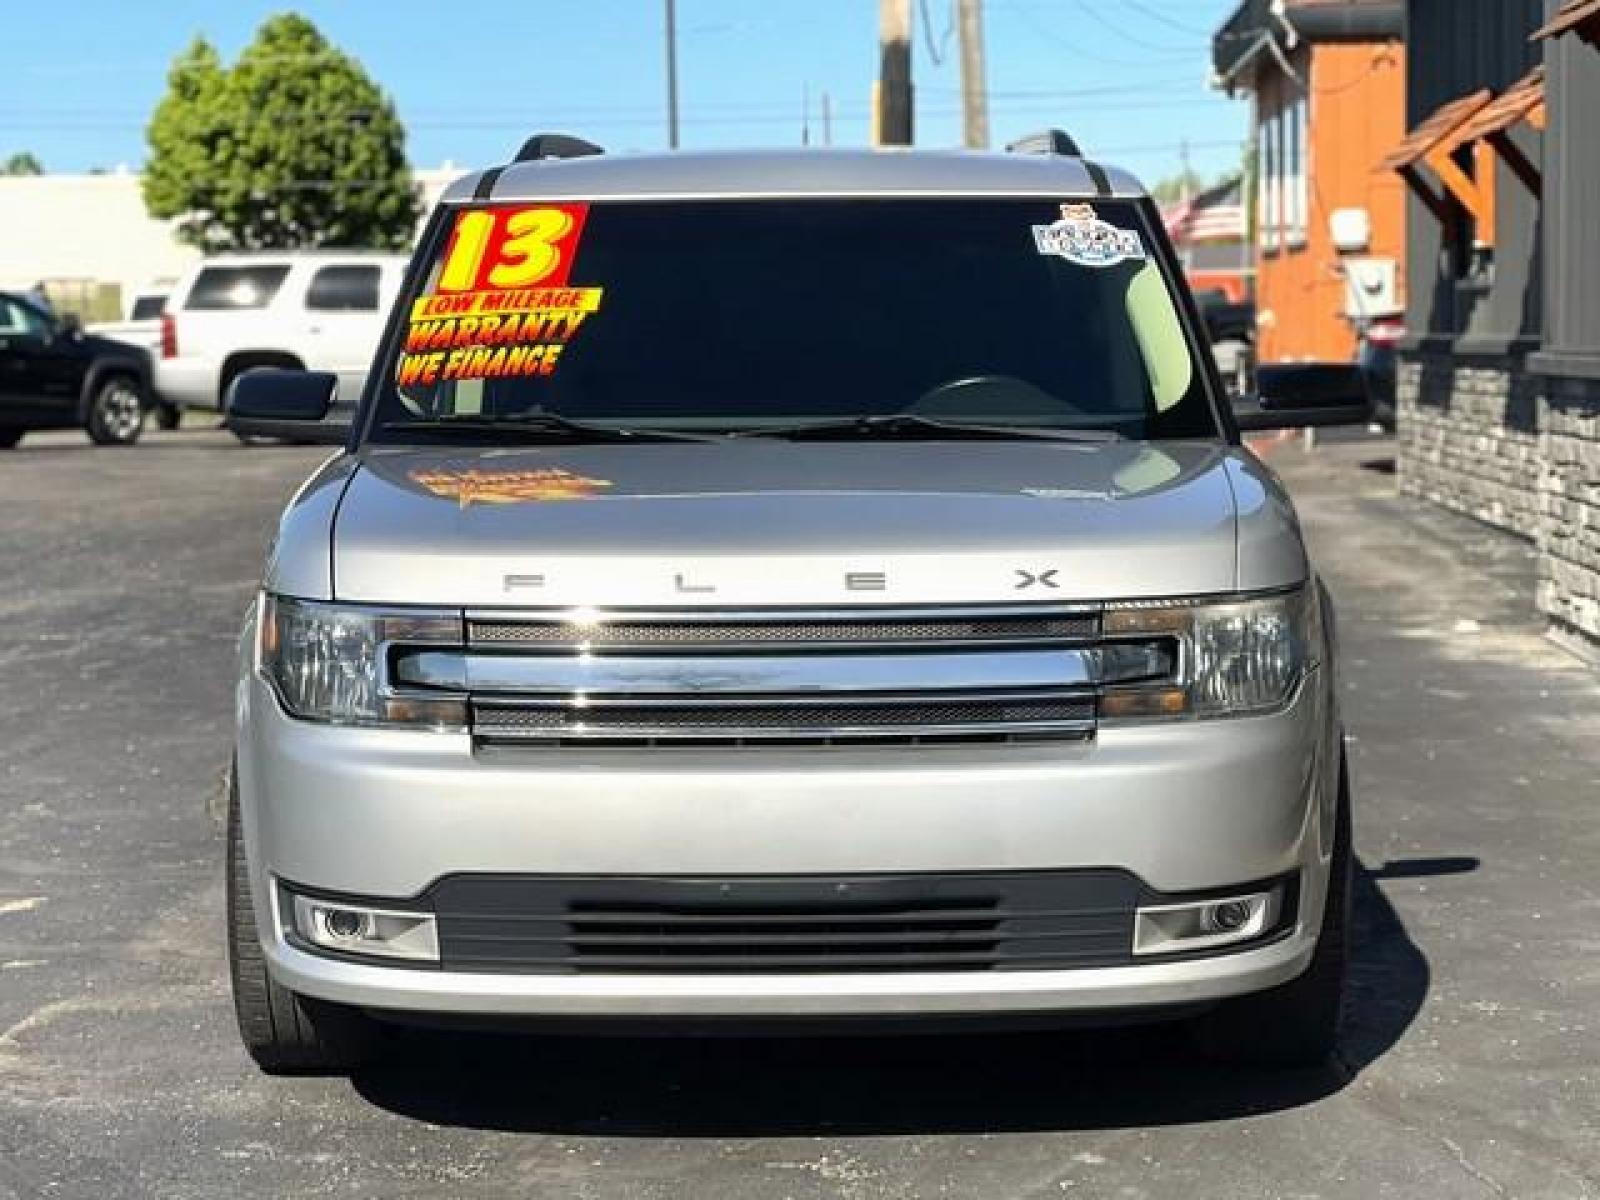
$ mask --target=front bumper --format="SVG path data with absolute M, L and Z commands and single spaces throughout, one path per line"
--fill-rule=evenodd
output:
M 240 683 L 239 787 L 258 923 L 271 972 L 296 992 L 369 1008 L 441 1013 L 592 1017 L 789 1017 L 955 1015 L 1119 1010 L 1200 1002 L 1272 987 L 1306 968 L 1320 924 L 1331 844 L 1336 739 L 1324 679 L 1314 674 L 1283 713 L 1258 718 L 1102 729 L 1092 742 L 1050 744 L 647 750 L 484 750 L 462 735 L 329 728 L 290 720 L 257 677 Z M 285 940 L 273 898 L 278 879 L 329 892 L 405 900 L 450 874 L 795 875 L 1057 870 L 1117 866 L 1165 893 L 1217 889 L 1298 872 L 1301 887 L 1295 925 L 1271 944 L 1214 956 L 1059 970 L 757 974 L 514 974 L 374 965 L 311 954 Z
M 513 975 L 421 970 L 333 960 L 305 952 L 277 937 L 268 945 L 270 971 L 278 981 L 296 992 L 366 1008 L 407 1012 L 589 1018 L 769 1018 L 937 1016 L 1110 1012 L 1198 1003 L 1269 988 L 1295 977 L 1308 966 L 1316 938 L 1302 923 L 1289 937 L 1260 948 L 1229 955 L 1167 963 L 1060 971 L 767 975 Z

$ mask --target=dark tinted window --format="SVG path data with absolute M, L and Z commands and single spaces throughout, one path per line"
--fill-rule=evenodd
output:
M 130 320 L 135 321 L 153 320 L 159 317 L 163 311 L 166 297 L 162 295 L 141 295 L 136 298 L 130 312 Z
M 195 310 L 231 310 L 264 308 L 271 302 L 287 276 L 289 269 L 287 265 L 263 266 L 209 267 L 200 271 L 185 303 L 185 308 Z
M 0 296 L 0 335 L 43 337 L 49 335 L 52 329 L 52 322 L 45 314 L 25 302 L 5 296 Z
M 380 269 L 376 266 L 344 265 L 323 267 L 316 272 L 308 290 L 306 302 L 308 309 L 342 311 L 375 311 L 379 306 L 379 291 Z
M 562 255 L 559 287 L 588 290 L 592 308 L 572 331 L 529 333 L 529 321 L 481 314 L 517 311 L 508 293 L 470 279 L 494 278 L 488 267 L 450 289 L 441 260 L 470 239 L 441 237 L 422 294 L 440 303 L 412 304 L 404 360 L 388 362 L 385 375 L 407 381 L 379 397 L 378 422 L 466 413 L 505 417 L 538 409 L 575 418 L 645 425 L 727 428 L 907 412 L 948 420 L 1112 429 L 1132 436 L 1209 436 L 1216 432 L 1209 402 L 1141 211 L 1130 201 L 1067 204 L 1075 222 L 1093 218 L 1101 235 L 1125 250 L 1100 259 L 1050 250 L 1034 231 L 1069 221 L 1061 202 L 1048 199 L 856 198 L 591 203 Z M 548 209 L 497 205 L 496 221 L 536 220 Z M 519 249 L 501 259 L 513 279 L 533 252 Z

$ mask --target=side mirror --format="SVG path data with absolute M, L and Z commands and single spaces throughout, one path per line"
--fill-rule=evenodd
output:
M 336 409 L 340 378 L 334 373 L 258 367 L 247 371 L 231 383 L 224 401 L 224 426 L 242 437 L 277 439 L 294 443 L 343 444 L 350 434 L 349 413 L 346 409 L 330 420 L 330 412 Z
M 1239 430 L 1252 431 L 1363 424 L 1372 420 L 1372 400 L 1365 371 L 1357 364 L 1327 363 L 1271 364 L 1257 366 L 1257 392 L 1234 397 L 1232 411 Z
M 238 376 L 230 385 L 225 400 L 225 425 L 238 432 L 259 433 L 271 437 L 272 432 L 259 426 L 283 423 L 297 424 L 322 421 L 332 406 L 337 395 L 338 379 L 334 373 L 265 368 L 249 370 Z

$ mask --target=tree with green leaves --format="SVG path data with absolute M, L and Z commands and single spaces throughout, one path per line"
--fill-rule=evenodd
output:
M 44 174 L 44 169 L 40 160 L 32 153 L 24 151 L 12 154 L 0 163 L 0 176 L 36 176 Z
M 355 60 L 338 50 L 305 18 L 288 13 L 268 19 L 231 69 L 223 66 L 215 50 L 201 37 L 177 57 L 169 73 L 168 90 L 154 112 L 148 131 L 151 154 L 142 177 L 146 205 L 152 216 L 177 219 L 178 238 L 205 251 L 333 247 L 405 248 L 413 240 L 420 202 L 405 156 L 403 128 L 390 101 Z

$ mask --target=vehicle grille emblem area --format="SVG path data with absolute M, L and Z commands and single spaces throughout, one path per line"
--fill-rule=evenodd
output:
M 1017 577 L 1016 590 L 1023 590 L 1036 587 L 1051 589 L 1058 589 L 1059 585 L 1056 578 L 1058 571 L 1054 568 L 1045 570 L 1041 572 L 1033 572 L 1019 568 L 1014 571 Z

